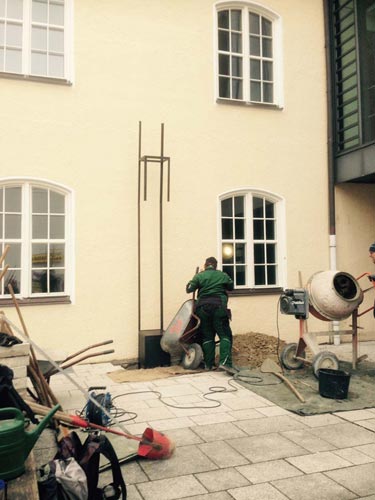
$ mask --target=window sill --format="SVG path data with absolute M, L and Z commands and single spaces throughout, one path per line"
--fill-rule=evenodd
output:
M 238 289 L 231 291 L 228 293 L 230 297 L 234 297 L 260 295 L 279 295 L 283 291 L 283 287 L 275 287 L 271 288 L 254 288 L 242 289 Z
M 47 305 L 66 304 L 71 304 L 70 296 L 59 296 L 57 297 L 44 297 L 22 298 L 17 298 L 17 303 L 21 306 Z M 0 307 L 7 307 L 14 306 L 13 300 L 8 298 L 0 299 Z
M 43 83 L 56 84 L 64 86 L 72 86 L 72 82 L 64 78 L 58 78 L 43 76 L 36 76 L 16 73 L 12 73 L 4 72 L 0 71 L 0 76 L 3 78 L 17 80 L 25 80 Z
M 282 110 L 283 110 L 283 107 L 277 104 L 267 103 L 250 102 L 230 99 L 217 98 L 216 103 L 220 104 L 231 105 L 235 105 L 245 107 L 257 107 L 265 109 Z

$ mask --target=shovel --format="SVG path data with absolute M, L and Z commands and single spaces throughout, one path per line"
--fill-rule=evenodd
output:
M 91 428 L 100 430 L 118 435 L 134 440 L 139 441 L 138 454 L 140 456 L 154 460 L 169 458 L 173 453 L 175 447 L 173 442 L 172 442 L 162 433 L 150 428 L 146 428 L 141 437 L 136 436 L 119 431 L 114 429 L 89 422 L 76 415 L 70 415 L 60 411 L 57 411 L 53 417 L 58 420 L 69 424 L 76 427 L 91 429 Z M 50 411 L 50 408 L 28 401 L 30 407 L 36 414 L 45 415 Z
M 300 401 L 304 403 L 306 402 L 302 395 L 298 391 L 287 378 L 283 375 L 280 366 L 276 362 L 271 359 L 267 358 L 262 364 L 259 370 L 264 373 L 272 373 L 283 381 L 293 393 L 297 396 Z

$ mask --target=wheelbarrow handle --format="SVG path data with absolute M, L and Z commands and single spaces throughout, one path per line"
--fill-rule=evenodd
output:
M 61 369 L 65 369 L 86 359 L 97 356 L 102 355 L 111 354 L 115 352 L 115 350 L 111 349 L 113 350 L 108 350 L 102 351 L 95 353 L 88 354 L 77 359 L 69 362 L 69 363 L 65 364 L 65 361 L 60 364 L 59 366 Z M 47 379 L 51 376 L 57 373 L 59 371 L 54 367 L 44 374 L 44 377 Z
M 87 351 L 96 347 L 101 347 L 99 346 L 107 345 L 114 342 L 112 341 L 114 340 L 109 340 L 105 341 L 91 345 L 75 353 L 70 355 L 60 363 L 64 363 L 67 361 L 68 361 L 82 353 Z

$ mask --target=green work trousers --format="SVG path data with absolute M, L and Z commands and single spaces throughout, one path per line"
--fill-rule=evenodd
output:
M 212 304 L 206 304 L 198 307 L 197 306 L 196 313 L 200 320 L 200 330 L 202 337 L 202 347 L 206 368 L 212 368 L 215 364 L 215 335 L 217 334 L 219 338 L 220 351 L 219 365 L 232 366 L 232 332 L 230 326 L 226 308 L 225 307 Z

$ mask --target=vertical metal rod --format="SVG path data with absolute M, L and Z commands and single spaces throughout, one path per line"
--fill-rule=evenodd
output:
M 147 199 L 147 156 L 144 160 L 144 201 L 148 200 Z
M 138 139 L 138 198 L 137 229 L 138 233 L 137 237 L 138 241 L 138 300 L 138 330 L 140 333 L 141 327 L 141 212 L 140 208 L 141 198 L 141 142 L 142 124 L 139 120 Z
M 353 311 L 352 316 L 352 327 L 353 331 L 352 336 L 352 369 L 356 369 L 357 365 L 358 355 L 358 308 Z
M 169 203 L 170 199 L 170 158 L 168 158 L 167 167 L 168 171 L 167 172 L 167 200 Z
M 161 142 L 160 165 L 160 199 L 159 214 L 160 222 L 159 226 L 160 236 L 160 329 L 162 333 L 163 331 L 163 275 L 163 205 L 163 175 L 164 153 L 164 122 L 161 125 Z

